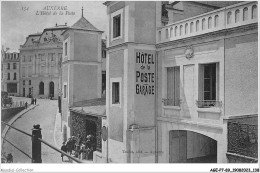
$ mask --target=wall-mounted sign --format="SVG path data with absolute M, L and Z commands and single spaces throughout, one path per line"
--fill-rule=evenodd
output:
M 136 90 L 136 94 L 139 95 L 147 96 L 148 95 L 155 95 L 155 56 L 153 51 L 141 50 L 136 50 L 135 60 L 136 60 L 136 84 L 135 88 Z

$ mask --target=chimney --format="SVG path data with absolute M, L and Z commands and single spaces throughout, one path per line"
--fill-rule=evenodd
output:
M 56 24 L 56 28 L 58 26 L 57 22 Z

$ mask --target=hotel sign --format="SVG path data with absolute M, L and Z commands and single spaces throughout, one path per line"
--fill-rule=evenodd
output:
M 136 50 L 135 53 L 136 71 L 135 69 L 136 83 L 135 89 L 137 95 L 141 95 L 146 96 L 151 95 L 155 95 L 155 56 L 154 51 L 142 50 Z

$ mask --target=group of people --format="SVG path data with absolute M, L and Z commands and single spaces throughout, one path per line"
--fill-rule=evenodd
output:
M 35 99 L 37 98 L 31 98 L 31 103 L 32 105 L 36 105 L 37 100 Z
M 68 141 L 62 143 L 61 150 L 68 154 L 80 159 L 87 159 L 90 157 L 88 157 L 91 152 L 93 152 L 94 148 L 94 144 L 93 140 L 94 136 L 92 135 L 87 135 L 86 139 L 84 140 L 79 134 L 79 137 L 77 138 L 73 136 L 67 140 Z M 63 161 L 64 154 L 61 154 L 62 160 Z

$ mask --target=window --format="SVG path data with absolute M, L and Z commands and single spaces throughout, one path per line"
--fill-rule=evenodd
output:
M 227 24 L 231 24 L 231 19 L 232 13 L 230 12 L 228 12 L 227 17 Z
M 63 95 L 65 99 L 66 97 L 67 99 L 67 85 L 64 85 Z
M 204 17 L 202 20 L 202 30 L 205 30 L 206 26 L 206 21 Z
M 68 46 L 66 41 L 65 44 L 65 50 L 64 54 L 65 52 L 65 56 L 67 56 L 67 52 Z
M 45 70 L 45 66 L 43 64 L 40 69 L 41 69 L 40 73 L 43 74 L 44 74 Z
M 218 81 L 218 63 L 213 63 L 209 64 L 206 64 L 200 65 L 200 69 L 199 73 L 200 78 L 199 85 L 200 90 L 199 92 L 199 96 L 198 107 L 211 107 L 218 106 L 219 102 L 217 101 L 218 97 L 217 98 L 217 93 L 218 85 L 217 87 Z
M 257 18 L 257 13 L 258 9 L 257 11 L 257 5 L 253 5 L 252 8 L 252 19 L 253 19 Z
M 177 36 L 177 32 L 178 28 L 176 25 L 175 30 L 175 38 Z
M 33 61 L 32 60 L 32 56 L 29 56 L 29 62 Z
M 196 32 L 200 31 L 199 30 L 199 20 L 197 20 L 196 23 Z
M 186 22 L 185 27 L 185 34 L 189 33 L 188 32 L 188 24 Z
M 22 77 L 25 77 L 25 67 L 22 67 Z
M 31 85 L 31 80 L 29 80 L 29 85 Z
M 247 7 L 243 9 L 243 21 L 246 21 L 248 18 L 248 8 Z
M 13 63 L 13 69 L 16 69 L 16 63 Z
M 42 82 L 40 82 L 39 87 L 39 93 L 40 95 L 44 95 L 44 83 Z
M 212 17 L 209 17 L 208 20 L 208 29 L 211 29 L 212 27 Z
M 115 38 L 121 36 L 121 14 L 118 15 L 113 17 L 113 38 Z
M 23 80 L 23 85 L 25 85 L 25 80 Z
M 180 25 L 180 37 L 182 35 L 183 27 L 183 25 Z
M 166 39 L 168 39 L 168 29 L 166 29 L 165 36 Z
M 120 104 L 120 96 L 119 93 L 120 95 L 119 91 L 120 93 L 119 82 L 112 82 L 112 104 Z
M 167 106 L 180 106 L 180 67 L 178 66 L 174 67 L 170 67 L 166 68 L 167 70 L 167 97 L 168 98 L 164 99 L 164 105 Z
M 106 71 L 102 71 L 102 95 L 105 95 L 106 87 Z
M 170 33 L 170 37 L 173 37 L 173 28 L 171 26 Z
M 240 10 L 236 10 L 235 13 L 235 23 L 239 22 L 239 16 Z
M 14 76 L 13 80 L 16 80 L 16 73 L 14 73 Z
M 8 73 L 7 81 L 8 80 L 10 80 L 10 73 Z
M 6 64 L 8 65 L 7 68 L 8 69 L 10 69 L 10 63 Z
M 190 33 L 194 32 L 193 31 L 193 22 L 191 22 L 190 27 Z
M 214 27 L 218 27 L 219 21 L 219 16 L 217 14 L 215 17 Z

